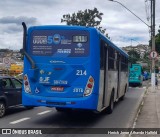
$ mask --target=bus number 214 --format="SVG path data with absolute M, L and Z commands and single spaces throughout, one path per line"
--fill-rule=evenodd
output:
M 87 75 L 87 74 L 86 70 L 77 70 L 76 75 Z

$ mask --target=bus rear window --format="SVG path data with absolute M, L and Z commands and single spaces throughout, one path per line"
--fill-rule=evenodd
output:
M 89 33 L 88 31 L 80 30 L 33 30 L 30 35 L 31 39 L 30 37 L 31 54 L 35 56 L 45 56 L 60 57 L 64 58 L 62 57 L 87 57 L 89 54 Z
M 138 69 L 138 67 L 135 67 L 134 70 L 137 71 Z

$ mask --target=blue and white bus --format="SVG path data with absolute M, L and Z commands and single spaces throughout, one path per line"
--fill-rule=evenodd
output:
M 108 110 L 109 113 L 112 113 L 114 104 L 118 100 L 123 98 L 125 94 L 128 89 L 128 55 L 122 50 L 116 46 L 108 39 L 96 29 L 91 27 L 73 26 L 34 26 L 27 29 L 25 23 L 22 23 L 24 30 L 23 44 L 23 48 L 21 51 L 24 55 L 24 62 L 23 99 L 23 106 L 40 106 L 55 107 L 58 111 L 62 111 L 68 109 L 84 109 L 96 111 L 100 112 L 103 110 Z

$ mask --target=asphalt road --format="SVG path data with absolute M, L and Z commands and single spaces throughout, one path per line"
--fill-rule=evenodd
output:
M 145 86 L 139 87 L 129 87 L 129 90 L 126 94 L 126 96 L 124 100 L 119 102 L 115 104 L 115 107 L 113 112 L 111 115 L 107 114 L 97 114 L 89 112 L 79 111 L 74 111 L 67 113 L 61 112 L 57 112 L 54 108 L 40 107 L 35 108 L 30 110 L 28 110 L 23 107 L 17 108 L 13 108 L 7 111 L 7 112 L 6 116 L 0 119 L 0 128 L 127 128 L 132 126 L 134 118 L 140 102 L 144 93 L 146 89 L 146 82 L 143 82 Z M 58 136 L 65 137 L 72 137 L 83 136 L 79 134 L 68 134 L 70 135 L 62 134 L 54 134 L 56 135 L 51 135 L 53 136 L 60 137 Z M 98 135 L 93 135 L 89 134 L 87 135 L 82 135 L 86 137 L 90 136 L 94 137 L 99 136 L 99 137 L 104 136 L 110 136 L 108 135 L 102 135 L 104 134 Z M 45 136 L 52 136 L 50 135 L 42 135 Z M 33 135 L 36 136 L 40 136 L 38 135 Z M 75 132 L 73 131 L 73 133 L 77 133 Z M 19 135 L 15 135 L 13 136 L 17 136 Z

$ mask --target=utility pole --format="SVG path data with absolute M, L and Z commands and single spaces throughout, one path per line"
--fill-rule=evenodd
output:
M 152 27 L 153 29 L 153 0 L 149 0 L 151 1 L 151 26 L 150 30 L 151 34 L 151 44 L 152 46 L 152 41 L 153 31 Z
M 152 51 L 155 51 L 155 0 L 151 0 L 151 37 L 152 47 Z M 152 69 L 151 67 L 152 74 L 151 79 L 152 91 L 155 91 L 155 58 L 153 58 L 152 61 Z
M 136 17 L 147 26 L 150 28 L 151 32 L 151 42 L 152 46 L 151 50 L 154 51 L 155 54 L 155 1 L 157 0 L 150 0 L 151 2 L 151 26 L 150 26 L 138 16 L 129 9 L 124 5 L 118 1 L 114 0 L 109 0 L 107 1 L 115 2 L 119 4 L 129 11 L 131 13 Z M 151 79 L 152 91 L 155 91 L 155 58 L 153 58 L 152 61 L 151 73 L 152 73 Z

